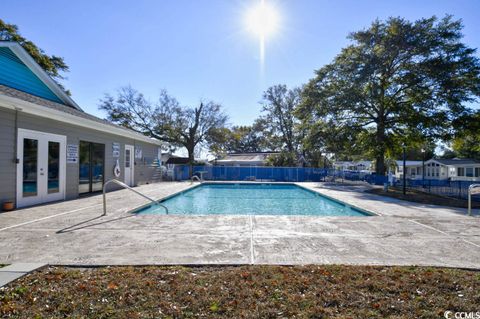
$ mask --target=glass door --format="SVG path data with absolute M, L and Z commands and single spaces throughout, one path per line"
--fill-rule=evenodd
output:
M 39 142 L 38 139 L 24 137 L 22 140 L 23 145 L 22 146 L 23 154 L 22 159 L 22 170 L 23 168 L 22 177 L 22 197 L 27 198 L 34 198 L 38 197 L 38 159 L 38 146 Z
M 66 152 L 65 151 L 66 137 L 42 132 L 18 129 L 17 154 L 18 163 L 17 170 L 17 207 L 21 207 L 51 201 L 64 199 L 65 171 Z
M 99 191 L 103 190 L 104 176 L 105 148 L 104 144 L 80 141 L 79 159 L 79 194 Z

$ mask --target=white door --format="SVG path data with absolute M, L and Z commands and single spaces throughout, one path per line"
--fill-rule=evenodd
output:
M 62 135 L 58 135 L 41 132 L 22 129 L 18 129 L 17 150 L 17 156 L 18 160 L 17 169 L 17 207 L 22 207 L 36 204 L 65 199 L 66 159 L 66 137 Z
M 134 186 L 134 146 L 130 145 L 125 145 L 124 164 L 125 183 L 130 186 Z

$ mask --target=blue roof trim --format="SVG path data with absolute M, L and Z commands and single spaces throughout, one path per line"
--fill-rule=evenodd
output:
M 65 104 L 62 100 L 47 87 L 44 82 L 37 77 L 16 55 L 9 47 L 0 47 L 0 84 L 49 100 L 58 103 Z

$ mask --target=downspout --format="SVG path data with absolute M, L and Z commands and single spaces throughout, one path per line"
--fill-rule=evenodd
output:
M 18 176 L 18 165 L 20 161 L 18 157 L 18 112 L 21 111 L 21 108 L 15 107 L 15 111 L 14 130 L 14 156 L 12 160 L 15 166 L 15 192 L 14 190 L 15 196 L 15 207 L 16 205 L 18 200 L 17 196 L 18 182 L 17 174 Z

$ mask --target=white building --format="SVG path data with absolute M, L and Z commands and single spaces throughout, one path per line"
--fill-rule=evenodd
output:
M 423 178 L 422 171 L 422 161 L 407 161 L 405 162 L 406 174 L 406 178 L 411 179 L 421 179 Z M 394 176 L 398 179 L 402 179 L 403 177 L 403 160 L 399 160 L 395 161 L 395 167 Z
M 449 179 L 453 181 L 459 180 L 464 181 L 480 181 L 480 161 L 469 159 L 456 159 L 431 159 L 424 162 L 425 172 L 425 179 L 429 179 L 444 180 Z M 422 161 L 406 161 L 406 177 L 409 179 L 423 179 L 423 165 Z M 395 176 L 397 178 L 403 178 L 403 161 L 401 160 L 396 161 Z
M 254 152 L 252 153 L 234 153 L 228 154 L 222 158 L 213 161 L 213 164 L 219 166 L 265 166 L 269 156 L 279 154 L 278 152 Z
M 338 161 L 333 163 L 333 167 L 337 170 L 348 171 L 373 171 L 372 162 L 373 161 Z
M 453 181 L 459 180 L 464 181 L 480 181 L 480 161 L 471 159 L 432 159 L 428 160 L 425 164 L 425 179 L 449 179 Z

